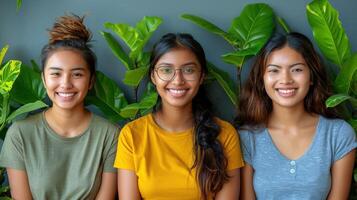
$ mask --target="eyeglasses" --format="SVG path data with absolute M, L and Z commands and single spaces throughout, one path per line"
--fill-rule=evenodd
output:
M 199 79 L 201 75 L 201 71 L 194 66 L 185 66 L 181 68 L 177 69 L 173 68 L 175 67 L 167 66 L 162 66 L 155 69 L 155 70 L 159 78 L 164 81 L 169 81 L 173 80 L 176 74 L 176 71 L 181 71 L 181 75 L 183 76 L 184 80 L 188 81 L 192 81 L 197 80 Z

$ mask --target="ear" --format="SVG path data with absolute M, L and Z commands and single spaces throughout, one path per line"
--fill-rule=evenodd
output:
M 42 82 L 45 88 L 46 88 L 46 83 L 44 75 L 44 72 L 42 72 L 41 75 Z
M 156 86 L 156 82 L 154 72 L 153 70 L 150 75 L 150 78 L 153 84 Z

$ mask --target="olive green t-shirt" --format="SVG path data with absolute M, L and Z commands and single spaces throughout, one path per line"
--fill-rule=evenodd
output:
M 27 171 L 28 178 L 32 195 L 34 199 L 43 200 L 47 199 L 56 200 L 64 200 L 95 199 L 101 184 L 101 176 L 103 172 L 109 172 L 116 173 L 116 169 L 113 166 L 115 155 L 119 128 L 102 118 L 93 114 L 89 127 L 83 133 L 78 136 L 70 138 L 64 138 L 54 132 L 49 126 L 44 117 L 44 113 L 39 113 L 24 120 L 16 122 L 9 128 L 0 155 L 0 165 L 4 167 Z

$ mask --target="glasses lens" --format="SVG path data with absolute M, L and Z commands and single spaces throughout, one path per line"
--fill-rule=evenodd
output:
M 173 77 L 175 73 L 175 70 L 171 67 L 166 66 L 162 66 L 162 67 L 157 68 L 157 75 L 158 75 L 160 79 L 167 81 L 171 80 Z
M 186 66 L 181 69 L 181 71 L 183 76 L 185 80 L 192 81 L 198 79 L 198 77 L 200 74 L 199 69 L 198 71 L 197 67 L 191 66 Z
M 167 66 L 161 66 L 156 69 L 157 74 L 159 78 L 165 81 L 169 81 L 173 79 L 176 73 L 177 70 L 182 72 L 177 72 L 177 73 L 181 73 L 181 74 L 185 80 L 190 81 L 196 80 L 199 79 L 200 73 L 200 71 L 194 66 L 185 66 L 180 69 L 174 69 L 173 67 Z

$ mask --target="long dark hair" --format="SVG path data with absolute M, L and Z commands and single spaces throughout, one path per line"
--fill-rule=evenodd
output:
M 83 23 L 85 17 L 80 17 L 76 15 L 72 14 L 73 15 L 66 15 L 58 18 L 51 29 L 49 29 L 49 42 L 42 49 L 41 56 L 41 60 L 42 70 L 44 71 L 45 66 L 48 59 L 53 53 L 59 50 L 72 50 L 79 53 L 86 62 L 89 68 L 92 80 L 94 80 L 95 76 L 96 61 L 96 57 L 94 53 L 90 48 L 91 47 L 89 43 L 91 39 L 91 33 L 86 27 Z
M 222 146 L 217 138 L 220 131 L 220 127 L 215 121 L 210 109 L 210 103 L 205 93 L 203 86 L 200 86 L 197 95 L 193 98 L 192 107 L 194 119 L 194 146 L 193 150 L 195 158 L 192 169 L 196 169 L 196 177 L 201 193 L 201 197 L 206 200 L 209 196 L 214 195 L 222 189 L 223 185 L 227 181 L 229 177 L 226 170 L 227 166 L 227 160 L 224 154 Z M 177 48 L 185 48 L 192 52 L 196 57 L 202 68 L 201 73 L 203 74 L 207 72 L 206 61 L 204 51 L 200 44 L 189 34 L 180 33 L 178 34 L 168 33 L 161 38 L 154 46 L 151 54 L 149 76 L 153 75 L 156 63 L 165 54 Z
M 279 34 L 273 36 L 262 49 L 257 57 L 242 91 L 239 102 L 238 115 L 236 119 L 236 124 L 240 125 L 255 126 L 267 123 L 269 116 L 273 109 L 272 102 L 265 90 L 263 78 L 266 67 L 266 63 L 269 56 L 272 52 L 287 46 L 293 49 L 300 54 L 305 59 L 310 71 L 312 84 L 309 89 L 308 93 L 304 99 L 304 108 L 309 113 L 313 113 L 322 115 L 326 117 L 332 118 L 337 116 L 335 109 L 326 108 L 324 103 L 327 98 L 332 95 L 331 85 L 321 60 L 314 48 L 310 40 L 303 34 L 295 32 L 292 32 L 285 35 Z

